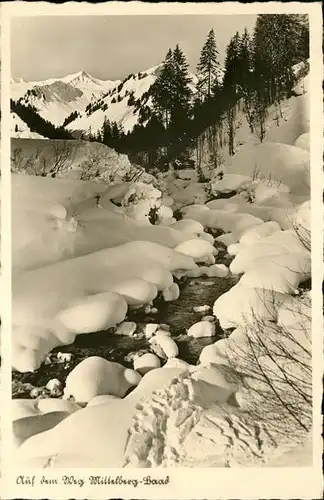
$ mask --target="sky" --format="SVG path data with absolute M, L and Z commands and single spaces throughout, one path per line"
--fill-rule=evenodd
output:
M 227 44 L 236 31 L 242 32 L 246 26 L 251 32 L 255 24 L 257 15 L 124 15 L 122 16 L 49 16 L 17 17 L 12 19 L 11 28 L 11 70 L 13 78 L 22 78 L 28 81 L 37 81 L 55 77 L 60 77 L 83 70 L 100 79 L 109 80 L 122 79 L 129 74 L 145 70 L 162 62 L 169 48 L 173 48 L 178 43 L 187 56 L 190 71 L 195 72 L 201 49 L 209 30 L 214 28 L 221 64 L 223 61 Z

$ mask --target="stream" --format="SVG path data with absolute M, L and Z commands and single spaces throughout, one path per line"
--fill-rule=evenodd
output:
M 143 328 L 148 323 L 155 323 L 168 325 L 172 336 L 179 348 L 179 358 L 191 364 L 197 364 L 201 352 L 204 347 L 224 337 L 224 333 L 216 319 L 216 331 L 215 336 L 196 339 L 187 335 L 187 329 L 207 315 L 212 315 L 212 310 L 215 300 L 226 292 L 238 282 L 239 276 L 230 276 L 226 278 L 213 277 L 183 278 L 177 281 L 180 289 L 180 296 L 176 301 L 166 302 L 159 296 L 152 302 L 156 312 L 148 312 L 143 308 L 128 311 L 125 321 L 133 321 L 138 325 L 135 333 L 131 336 L 116 335 L 115 328 L 88 334 L 78 335 L 74 343 L 69 345 L 63 345 L 53 349 L 46 362 L 33 372 L 21 373 L 16 371 L 12 372 L 12 398 L 57 397 L 63 396 L 61 390 L 54 394 L 45 389 L 46 384 L 52 379 L 57 379 L 64 385 L 67 377 L 77 364 L 91 356 L 100 356 L 110 361 L 114 361 L 133 369 L 132 356 L 138 353 L 143 354 L 151 351 L 151 345 L 144 335 Z M 222 244 L 214 242 L 218 250 L 217 263 L 222 263 L 228 266 L 233 257 L 227 254 L 226 249 Z M 71 358 L 68 362 L 57 358 L 57 353 L 71 353 Z M 208 305 L 209 309 L 202 312 L 195 312 L 194 307 Z M 165 360 L 161 359 L 161 365 L 165 364 Z M 36 389 L 36 393 L 31 395 L 31 391 Z

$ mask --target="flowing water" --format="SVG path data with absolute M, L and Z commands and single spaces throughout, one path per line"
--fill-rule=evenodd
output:
M 211 314 L 214 301 L 232 287 L 237 281 L 237 277 L 224 278 L 211 278 L 205 277 L 186 279 L 179 283 L 180 291 L 180 297 L 174 302 L 164 302 L 161 298 L 157 298 L 153 304 L 157 308 L 157 313 L 147 313 L 142 309 L 128 312 L 127 321 L 136 321 L 137 327 L 135 335 L 129 337 L 114 334 L 114 329 L 78 336 L 73 344 L 54 349 L 50 355 L 51 363 L 42 365 L 37 371 L 30 373 L 23 373 L 13 372 L 13 398 L 30 397 L 30 390 L 34 387 L 44 387 L 50 379 L 56 378 L 64 384 L 66 377 L 74 367 L 84 359 L 90 356 L 100 356 L 108 360 L 118 362 L 128 367 L 132 367 L 131 354 L 137 352 L 150 352 L 150 345 L 143 333 L 143 326 L 148 323 L 169 324 L 172 337 L 177 343 L 179 350 L 179 358 L 193 364 L 197 363 L 200 353 L 204 346 L 210 344 L 223 337 L 224 333 L 216 320 L 216 335 L 212 337 L 196 339 L 188 336 L 186 332 L 189 327 L 207 315 Z M 67 363 L 58 362 L 56 352 L 72 354 L 71 361 Z M 210 305 L 209 311 L 195 312 L 194 306 Z

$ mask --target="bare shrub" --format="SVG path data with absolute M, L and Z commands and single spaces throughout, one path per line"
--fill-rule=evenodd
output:
M 311 429 L 312 419 L 311 318 L 311 304 L 308 298 L 302 297 L 285 301 L 281 306 L 281 315 L 286 320 L 280 324 L 260 319 L 251 310 L 251 315 L 245 318 L 243 326 L 239 330 L 239 342 L 231 341 L 230 335 L 226 354 L 226 358 L 231 366 L 240 376 L 240 397 L 238 402 L 242 409 L 255 420 L 263 422 L 272 436 L 288 433 L 292 440 L 297 440 Z
M 11 154 L 11 171 L 15 173 L 24 173 L 37 176 L 54 178 L 68 171 L 72 166 L 75 156 L 75 151 L 73 147 L 71 147 L 67 141 L 51 141 L 50 147 L 43 150 L 39 147 L 32 155 L 28 156 L 24 153 L 22 148 L 14 148 Z

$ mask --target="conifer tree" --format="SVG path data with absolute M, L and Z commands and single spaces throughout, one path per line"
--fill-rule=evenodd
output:
M 164 60 L 162 67 L 158 76 L 156 80 L 151 89 L 151 93 L 153 104 L 153 108 L 155 113 L 161 120 L 166 128 L 168 128 L 170 121 L 172 102 L 173 80 L 174 76 L 173 67 L 173 54 L 170 48 Z
M 241 76 L 241 70 L 240 66 L 241 62 L 240 55 L 241 41 L 240 36 L 238 32 L 231 38 L 231 39 L 227 47 L 225 61 L 225 70 L 223 83 L 224 89 L 229 97 L 231 97 L 235 101 Z
M 112 135 L 111 130 L 111 126 L 109 120 L 105 117 L 101 133 L 102 137 L 102 141 L 105 145 L 109 146 L 111 143 Z
M 205 98 L 210 99 L 213 93 L 213 90 L 218 80 L 219 67 L 218 54 L 216 43 L 214 30 L 212 28 L 208 34 L 205 44 L 203 46 L 200 56 L 199 62 L 197 66 L 197 71 L 199 75 L 198 90 L 201 95 Z
M 254 121 L 253 104 L 252 106 L 253 94 L 253 72 L 254 68 L 253 61 L 253 46 L 252 42 L 251 37 L 246 27 L 241 38 L 240 45 L 239 56 L 240 60 L 239 64 L 240 72 L 240 81 L 239 85 L 240 89 L 239 91 L 240 95 L 243 99 L 244 107 L 248 124 L 252 133 L 254 132 L 253 121 Z
M 255 73 L 257 78 L 262 81 L 266 93 L 267 103 L 271 104 L 279 101 L 290 92 L 294 84 L 294 78 L 292 66 L 307 56 L 307 24 L 302 16 L 287 14 L 258 15 L 254 35 L 255 59 Z
M 225 70 L 223 84 L 223 95 L 226 102 L 225 106 L 226 110 L 225 117 L 226 115 L 226 120 L 228 139 L 228 147 L 230 156 L 235 155 L 235 149 L 234 145 L 235 133 L 236 106 L 239 96 L 240 74 L 240 49 L 241 41 L 239 33 L 237 32 L 231 39 L 227 47 L 225 62 Z
M 182 128 L 188 118 L 190 113 L 192 92 L 189 86 L 191 79 L 188 72 L 188 64 L 185 56 L 183 52 L 177 44 L 173 52 L 173 62 L 172 66 L 173 70 L 173 81 L 171 97 L 171 124 L 176 128 Z

